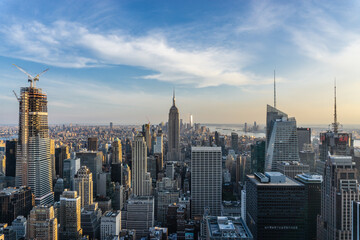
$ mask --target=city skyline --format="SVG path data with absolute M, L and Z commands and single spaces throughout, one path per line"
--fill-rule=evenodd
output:
M 195 122 L 206 123 L 265 123 L 265 107 L 273 102 L 273 69 L 277 74 L 277 108 L 296 118 L 299 126 L 307 124 L 330 124 L 333 119 L 333 79 L 337 78 L 338 94 L 338 120 L 343 125 L 359 123 L 360 113 L 354 110 L 359 101 L 356 97 L 358 87 L 356 62 L 358 57 L 360 33 L 356 26 L 359 3 L 345 2 L 341 7 L 327 2 L 308 3 L 296 2 L 233 2 L 226 4 L 216 1 L 210 3 L 170 2 L 159 1 L 151 3 L 142 1 L 126 2 L 105 1 L 101 3 L 45 3 L 37 0 L 30 5 L 16 1 L 3 1 L 0 5 L 2 28 L 0 35 L 3 45 L 0 49 L 0 99 L 3 104 L 0 124 L 16 124 L 18 105 L 12 92 L 26 85 L 26 76 L 10 64 L 16 63 L 30 73 L 39 72 L 49 67 L 50 71 L 43 76 L 37 86 L 45 91 L 49 98 L 49 124 L 74 123 L 95 124 L 113 122 L 119 124 L 139 124 L 147 122 L 147 116 L 152 124 L 166 121 L 173 87 L 177 89 L 177 103 L 181 117 L 186 123 L 192 113 Z

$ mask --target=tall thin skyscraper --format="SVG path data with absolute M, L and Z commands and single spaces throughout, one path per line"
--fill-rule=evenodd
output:
M 221 147 L 192 147 L 191 152 L 191 213 L 192 217 L 198 216 L 202 216 L 204 213 L 204 208 L 210 208 L 210 215 L 221 215 L 222 187 L 222 160 Z
M 169 111 L 168 130 L 168 161 L 179 161 L 181 160 L 180 147 L 180 124 L 179 111 L 175 104 L 175 92 L 174 90 L 173 97 L 173 104 Z
M 19 106 L 19 134 L 17 150 L 16 175 L 16 186 L 27 186 L 31 187 L 33 194 L 34 192 L 36 204 L 47 204 L 53 202 L 52 181 L 52 168 L 50 153 L 50 142 L 48 128 L 47 95 L 39 88 L 35 87 L 35 82 L 39 75 L 37 77 L 29 79 L 30 87 L 24 87 L 20 89 Z
M 132 169 L 133 173 L 132 180 L 133 194 L 136 196 L 145 196 L 150 195 L 150 187 L 147 180 L 148 176 L 147 169 L 147 148 L 145 140 L 143 136 L 141 135 L 137 135 L 133 143 L 132 158 Z M 151 185 L 151 180 L 150 183 Z

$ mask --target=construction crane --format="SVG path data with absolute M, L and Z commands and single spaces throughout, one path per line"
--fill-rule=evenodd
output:
M 50 69 L 45 69 L 45 70 L 38 74 L 34 77 L 25 71 L 25 70 L 18 66 L 14 64 L 12 64 L 16 67 L 21 71 L 27 75 L 28 77 L 28 82 L 30 82 L 30 87 L 36 87 L 36 81 L 39 81 L 39 77 L 44 73 L 48 71 Z

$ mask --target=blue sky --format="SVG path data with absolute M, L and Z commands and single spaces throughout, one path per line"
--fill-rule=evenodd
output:
M 300 125 L 319 123 L 326 124 L 332 122 L 333 92 L 333 80 L 337 77 L 339 120 L 345 124 L 355 124 L 360 122 L 359 99 L 360 80 L 360 7 L 358 1 L 152 1 L 30 1 L 4 0 L 0 3 L 0 99 L 1 103 L 0 124 L 18 123 L 18 105 L 12 91 L 27 85 L 26 76 L 11 65 L 15 63 L 31 73 L 37 73 L 49 67 L 49 71 L 43 75 L 38 84 L 49 96 L 49 123 L 107 123 L 111 121 L 120 124 L 166 121 L 171 102 L 172 88 L 176 88 L 177 101 L 181 116 L 185 121 L 192 112 L 195 122 L 228 123 L 265 122 L 265 106 L 273 103 L 273 68 L 277 69 L 277 83 L 278 108 L 295 117 Z

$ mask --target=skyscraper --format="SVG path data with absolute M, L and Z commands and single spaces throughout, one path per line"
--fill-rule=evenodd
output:
M 7 140 L 6 143 L 6 176 L 15 177 L 16 167 L 16 154 L 17 144 L 17 140 Z
M 29 79 L 30 83 L 30 87 L 24 87 L 20 89 L 19 106 L 19 134 L 17 150 L 16 175 L 16 186 L 29 186 L 34 194 L 35 198 L 36 204 L 47 204 L 53 202 L 52 181 L 52 174 L 50 152 L 50 142 L 48 128 L 47 95 L 39 88 L 35 87 L 35 79 Z
M 307 211 L 306 232 L 306 239 L 313 240 L 317 240 L 317 217 L 321 212 L 321 190 L 322 180 L 323 180 L 321 175 L 305 174 L 297 175 L 295 179 L 299 181 L 305 185 L 307 194 L 307 200 L 308 204 Z
M 89 151 L 85 152 L 77 152 L 76 155 L 79 159 L 80 157 L 80 162 L 81 166 L 87 166 L 90 170 L 92 172 L 94 185 L 94 195 L 96 196 L 98 192 L 97 189 L 97 175 L 102 172 L 102 163 L 103 153 L 99 151 Z
M 115 138 L 114 142 L 111 145 L 111 163 L 122 163 L 122 147 L 121 142 L 119 138 Z
M 57 240 L 58 238 L 58 221 L 56 217 L 55 218 L 54 210 L 53 206 L 47 206 L 41 205 L 35 207 L 31 210 L 29 220 L 28 218 L 29 226 L 28 224 L 29 232 L 28 239 L 38 239 Z
M 74 182 L 74 177 L 76 173 L 80 168 L 80 158 L 71 158 L 69 159 L 65 159 L 63 163 L 63 172 L 64 188 L 74 190 L 74 186 L 75 180 Z
M 70 158 L 69 147 L 65 145 L 55 149 L 55 163 L 56 175 L 57 175 L 61 178 L 63 178 L 63 163 L 65 159 L 69 159 Z
M 251 173 L 258 172 L 264 172 L 265 164 L 265 146 L 266 142 L 261 140 L 260 140 L 255 143 L 251 145 Z
M 287 118 L 287 115 L 272 107 L 268 105 L 267 108 L 267 139 L 265 167 L 265 170 L 270 171 L 276 171 L 277 161 L 299 161 L 299 155 L 297 133 L 296 122 L 295 118 Z M 272 130 L 269 133 L 268 130 Z
M 357 179 L 357 172 L 355 164 L 352 160 L 352 156 L 333 156 L 329 155 L 326 162 L 322 185 L 321 202 L 321 214 L 318 218 L 317 225 L 317 239 L 321 240 L 334 239 L 344 240 L 347 239 L 351 239 L 352 227 L 352 210 L 351 212 L 352 201 L 359 201 L 359 187 Z
M 231 135 L 231 146 L 233 150 L 234 150 L 236 154 L 239 152 L 238 141 L 238 134 L 234 132 L 232 132 Z
M 136 239 L 140 239 L 142 237 L 146 237 L 149 232 L 149 228 L 154 226 L 154 200 L 153 196 L 139 196 L 137 197 L 131 197 L 127 202 L 126 206 L 126 210 L 121 213 L 125 215 L 124 217 L 126 220 L 126 224 L 124 224 L 126 229 L 134 229 L 136 232 Z
M 60 224 L 59 235 L 60 240 L 74 239 L 78 239 L 82 236 L 81 221 L 81 197 L 77 195 L 77 191 L 64 191 L 60 198 Z
M 222 187 L 222 164 L 221 147 L 192 147 L 191 152 L 191 213 L 192 217 L 198 216 L 202 216 L 204 213 L 204 208 L 210 208 L 211 215 L 221 215 Z
M 296 181 L 278 172 L 266 172 L 265 174 L 261 173 L 256 173 L 253 175 L 247 175 L 246 190 L 246 222 L 255 240 L 274 240 L 305 239 L 307 200 L 306 190 L 304 184 Z
M 299 151 L 302 151 L 304 147 L 304 144 L 311 144 L 311 128 L 297 128 L 298 143 L 298 147 Z
M 168 156 L 167 160 L 170 161 L 180 161 L 181 159 L 180 144 L 180 124 L 179 111 L 175 104 L 175 92 L 174 90 L 173 97 L 173 104 L 169 111 L 168 130 Z
M 85 166 L 82 166 L 77 172 L 76 176 L 75 177 L 75 190 L 81 198 L 81 208 L 83 208 L 89 205 L 93 204 L 93 185 L 92 174 L 90 170 Z
M 318 173 L 324 174 L 324 170 L 328 156 L 328 152 L 332 155 L 350 156 L 352 151 L 353 145 L 352 134 L 343 132 L 343 133 L 339 132 L 340 123 L 337 120 L 337 116 L 336 93 L 336 86 L 334 86 L 334 122 L 330 125 L 332 126 L 332 130 L 320 134 L 320 143 L 319 147 L 320 155 L 320 161 L 316 161 L 317 169 Z
M 147 175 L 150 173 L 147 173 L 147 149 L 145 140 L 143 136 L 141 135 L 137 135 L 133 143 L 132 158 L 132 169 L 133 173 L 132 176 L 132 180 L 133 194 L 137 196 L 146 196 L 150 195 L 150 193 L 151 181 L 149 184 L 147 181 Z
M 32 193 L 30 188 L 26 187 L 22 187 L 18 188 L 5 188 L 2 190 L 0 190 L 0 223 L 6 223 L 10 224 L 18 215 L 27 216 L 33 207 L 34 203 L 34 197 Z

